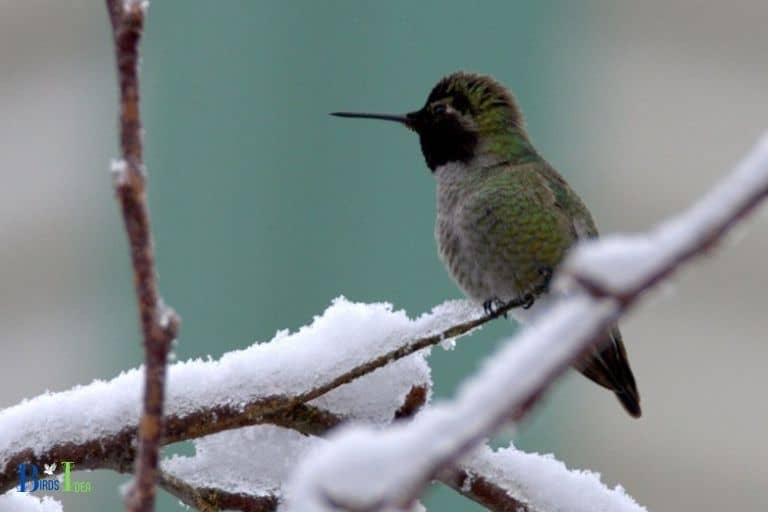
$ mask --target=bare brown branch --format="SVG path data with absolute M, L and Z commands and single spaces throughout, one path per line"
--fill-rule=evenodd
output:
M 144 25 L 144 7 L 139 1 L 105 0 L 113 30 L 118 75 L 120 112 L 119 119 L 120 145 L 122 160 L 116 167 L 115 186 L 129 242 L 145 353 L 145 383 L 142 415 L 138 432 L 138 456 L 136 461 L 135 484 L 126 501 L 128 510 L 136 512 L 148 512 L 154 509 L 154 486 L 157 475 L 158 455 L 162 425 L 167 359 L 170 346 L 177 334 L 179 323 L 177 315 L 163 304 L 157 286 L 152 240 L 147 203 L 145 174 L 142 156 L 142 141 L 138 79 L 139 45 Z

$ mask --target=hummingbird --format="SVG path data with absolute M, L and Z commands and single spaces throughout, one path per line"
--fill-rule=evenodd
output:
M 549 279 L 572 245 L 578 241 L 599 236 L 596 224 L 584 203 L 559 173 L 536 151 L 525 129 L 523 115 L 512 93 L 492 77 L 468 72 L 456 72 L 443 78 L 434 86 L 422 108 L 406 114 L 335 112 L 338 117 L 376 119 L 399 123 L 418 135 L 423 156 L 437 183 L 437 211 L 435 234 L 439 256 L 452 277 L 467 297 L 483 305 L 487 313 L 512 300 L 523 301 L 525 310 L 549 297 Z M 614 325 L 591 352 L 575 365 L 576 369 L 596 383 L 614 392 L 626 411 L 633 417 L 641 416 L 640 399 L 619 328 Z M 521 310 L 516 316 L 524 321 L 530 314 Z

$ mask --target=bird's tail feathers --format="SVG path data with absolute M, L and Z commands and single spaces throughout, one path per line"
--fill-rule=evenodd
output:
M 578 369 L 587 377 L 602 386 L 613 391 L 625 409 L 631 416 L 636 418 L 641 416 L 640 398 L 633 373 L 631 369 L 621 335 L 617 327 L 610 331 L 609 338 L 605 342 L 597 346 Z

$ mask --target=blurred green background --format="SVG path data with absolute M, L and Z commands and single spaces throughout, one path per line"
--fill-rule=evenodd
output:
M 768 17 L 766 3 L 743 1 L 732 9 L 706 2 L 480 2 L 218 2 L 154 0 L 151 6 L 142 51 L 142 86 L 150 199 L 162 293 L 184 320 L 177 358 L 219 354 L 303 325 L 341 294 L 355 301 L 388 301 L 414 316 L 459 293 L 437 259 L 433 237 L 434 185 L 412 133 L 389 124 L 345 121 L 327 116 L 333 110 L 407 111 L 421 106 L 435 81 L 458 68 L 491 74 L 512 88 L 523 107 L 533 141 L 590 204 L 604 232 L 641 229 L 688 204 L 747 147 L 766 124 L 764 49 L 768 38 L 757 20 Z M 0 172 L 3 176 L 0 326 L 6 360 L 0 406 L 50 389 L 59 390 L 137 366 L 142 360 L 125 236 L 111 190 L 108 160 L 116 155 L 116 84 L 108 21 L 101 2 L 36 0 L 0 3 L 0 54 L 6 70 L 0 78 Z M 646 418 L 630 422 L 611 396 L 571 374 L 514 436 L 518 447 L 555 454 L 569 465 L 603 471 L 606 482 L 623 484 L 637 500 L 655 510 L 699 510 L 703 503 L 758 510 L 768 473 L 753 466 L 768 453 L 759 425 L 768 421 L 768 407 L 744 390 L 761 387 L 759 360 L 768 354 L 760 313 L 749 308 L 761 291 L 753 279 L 768 232 L 764 218 L 746 241 L 681 280 L 679 291 L 650 305 L 627 321 L 626 336 L 644 400 Z M 445 398 L 514 327 L 501 321 L 446 352 L 438 348 L 432 355 L 436 395 Z M 120 508 L 116 485 L 126 479 L 100 472 L 89 475 L 98 489 L 93 495 L 67 497 L 65 510 L 93 511 Z M 435 487 L 424 502 L 429 510 L 480 510 L 452 492 Z M 177 500 L 163 495 L 160 510 L 178 510 Z M 738 332 L 711 320 L 725 314 Z M 734 360 L 726 341 L 740 346 L 739 365 Z

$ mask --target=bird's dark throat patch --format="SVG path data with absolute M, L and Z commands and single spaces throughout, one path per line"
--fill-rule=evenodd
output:
M 436 168 L 450 162 L 469 162 L 474 156 L 478 140 L 477 134 L 473 131 L 466 129 L 457 118 L 445 117 L 439 120 L 433 119 L 428 120 L 416 128 L 419 135 L 421 148 L 428 167 L 434 172 Z

